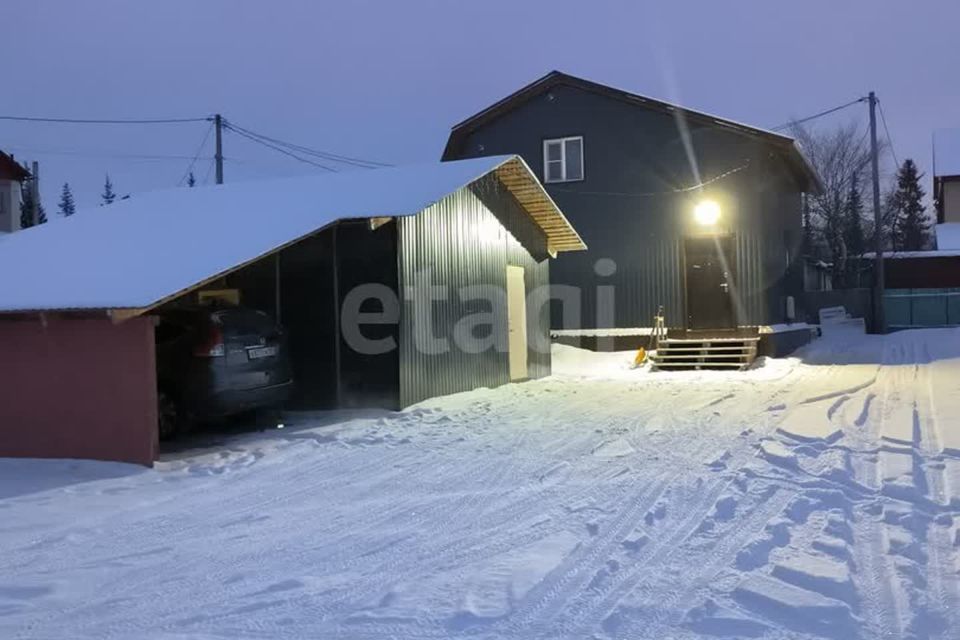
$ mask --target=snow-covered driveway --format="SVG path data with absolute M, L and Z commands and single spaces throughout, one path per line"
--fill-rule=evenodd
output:
M 224 450 L 171 460 L 150 471 L 119 465 L 73 462 L 0 460 L 0 638 L 654 638 L 959 638 L 960 613 L 960 331 L 930 329 L 877 338 L 857 336 L 818 341 L 801 360 L 774 360 L 751 372 L 655 373 L 625 370 L 622 355 L 597 355 L 559 348 L 555 378 L 440 399 L 402 413 L 237 438 Z

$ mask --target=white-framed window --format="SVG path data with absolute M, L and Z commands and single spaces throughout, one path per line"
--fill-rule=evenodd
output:
M 544 183 L 579 181 L 584 179 L 583 136 L 573 136 L 561 138 L 544 140 L 543 145 L 544 167 Z

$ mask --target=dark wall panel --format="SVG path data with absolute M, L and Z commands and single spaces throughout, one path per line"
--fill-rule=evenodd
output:
M 539 305 L 531 292 L 548 283 L 549 274 L 546 253 L 546 238 L 534 228 L 507 189 L 492 177 L 469 189 L 461 189 L 413 217 L 398 220 L 398 245 L 402 299 L 400 330 L 400 403 L 403 407 L 431 397 L 464 391 L 483 386 L 496 386 L 509 382 L 509 362 L 506 348 L 506 265 L 524 266 L 528 297 L 527 322 L 529 351 L 528 360 L 530 378 L 550 375 L 548 305 Z M 464 330 L 463 318 L 484 313 L 493 320 L 489 325 L 476 327 L 472 334 L 493 344 L 474 353 L 456 341 L 457 332 Z M 464 299 L 463 288 L 479 285 L 501 292 L 495 302 Z M 426 322 L 423 313 L 429 313 L 431 322 Z
M 329 228 L 282 251 L 280 257 L 281 285 L 281 320 L 287 332 L 291 350 L 296 389 L 293 400 L 294 405 L 303 408 L 335 408 L 337 401 L 336 381 L 337 376 L 335 343 L 337 306 L 334 291 L 334 228 Z
M 367 221 L 343 221 L 282 251 L 280 257 L 281 279 L 281 318 L 289 337 L 297 387 L 294 404 L 304 408 L 369 407 L 398 408 L 398 350 L 377 354 L 357 352 L 343 338 L 340 324 L 342 303 L 351 290 L 360 285 L 374 283 L 385 285 L 395 296 L 397 291 L 396 226 L 391 223 L 372 231 Z M 359 329 L 366 338 L 397 337 L 398 327 L 394 325 L 364 325 Z M 382 309 L 371 299 L 360 308 L 365 312 L 377 312 Z
M 578 135 L 584 136 L 584 181 L 545 185 L 547 189 L 587 243 L 589 252 L 561 254 L 552 266 L 552 284 L 579 287 L 583 303 L 579 319 L 560 316 L 559 304 L 554 303 L 553 327 L 564 328 L 610 326 L 597 316 L 597 287 L 615 286 L 614 327 L 649 326 L 659 304 L 664 305 L 669 326 L 681 326 L 685 316 L 680 251 L 683 234 L 696 232 L 691 223 L 693 207 L 702 196 L 722 201 L 726 231 L 740 235 L 736 268 L 745 298 L 741 301 L 742 321 L 751 324 L 782 322 L 787 292 L 799 293 L 797 270 L 791 267 L 800 257 L 788 248 L 800 239 L 801 212 L 799 188 L 782 157 L 761 141 L 720 126 L 678 121 L 671 115 L 571 87 L 559 86 L 478 129 L 465 140 L 463 157 L 519 153 L 539 176 L 543 176 L 542 144 L 544 139 Z M 602 269 L 594 270 L 600 259 L 614 260 L 616 272 Z M 688 189 L 699 181 L 710 181 L 718 177 L 701 191 Z M 684 143 L 684 133 L 688 134 L 692 156 Z
M 362 348 L 353 348 L 345 336 L 342 325 L 340 333 L 340 354 L 339 407 L 379 407 L 391 409 L 399 408 L 399 353 L 397 347 L 399 339 L 398 317 L 394 317 L 392 323 L 363 323 L 356 327 L 363 339 L 372 341 L 387 340 L 395 346 L 391 351 L 372 352 Z M 396 222 L 390 222 L 372 231 L 367 220 L 341 222 L 334 229 L 337 268 L 339 307 L 341 311 L 341 325 L 355 321 L 345 311 L 344 302 L 355 289 L 373 284 L 380 285 L 396 299 L 398 288 Z M 366 298 L 359 307 L 360 313 L 381 314 L 389 310 L 389 303 L 379 298 Z

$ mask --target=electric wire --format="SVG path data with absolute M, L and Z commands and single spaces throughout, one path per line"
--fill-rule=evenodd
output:
M 587 191 L 550 186 L 552 191 L 590 195 L 629 197 L 652 197 L 677 194 L 687 193 L 698 190 L 748 168 L 751 163 L 748 161 L 743 164 L 727 171 L 707 180 L 691 186 L 678 188 L 670 190 L 651 192 L 627 192 L 605 191 Z
M 138 125 L 149 124 L 173 124 L 209 121 L 213 118 L 208 117 L 198 118 L 169 118 L 147 119 L 94 119 L 60 118 L 35 117 L 0 115 L 0 120 L 43 123 L 83 124 L 112 125 L 134 124 Z
M 237 129 L 228 123 L 224 123 L 224 128 L 251 141 L 273 149 L 278 152 L 293 158 L 301 162 L 318 167 L 330 172 L 337 172 L 337 169 L 328 166 L 300 156 L 287 149 L 260 139 Z
M 215 165 L 215 159 L 211 159 L 206 172 L 203 179 L 203 184 L 205 185 L 209 184 L 209 178 L 213 169 Z
M 107 158 L 141 160 L 191 160 L 194 156 L 184 155 L 148 154 L 132 154 L 76 150 L 62 149 L 41 149 L 16 145 L 5 145 L 5 149 L 39 155 L 58 155 L 97 158 Z
M 176 186 L 181 186 L 188 178 L 201 154 L 206 143 L 214 127 L 212 122 L 206 130 L 201 142 L 189 164 L 184 174 L 178 182 Z
M 887 124 L 882 104 L 878 98 L 877 102 L 883 126 L 888 143 L 890 147 L 891 154 L 895 163 L 897 169 L 899 171 L 900 165 Z
M 287 148 L 293 151 L 320 158 L 364 168 L 386 167 L 393 166 L 387 163 L 323 151 L 297 144 L 288 142 L 253 131 L 229 121 L 226 124 L 236 131 L 245 133 L 266 142 Z
M 868 99 L 862 97 L 850 102 L 828 109 L 807 117 L 790 121 L 773 128 L 772 131 L 777 131 L 789 128 L 793 126 L 802 124 L 831 114 L 867 100 Z

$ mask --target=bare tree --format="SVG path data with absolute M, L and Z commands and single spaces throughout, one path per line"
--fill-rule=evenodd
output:
M 847 245 L 848 231 L 847 200 L 854 187 L 861 188 L 866 185 L 856 183 L 869 174 L 870 152 L 867 136 L 859 131 L 855 122 L 828 130 L 815 131 L 798 124 L 792 126 L 791 131 L 822 182 L 822 192 L 808 195 L 812 221 L 830 252 L 833 264 L 832 271 L 833 286 L 840 289 L 845 285 L 849 249 Z

